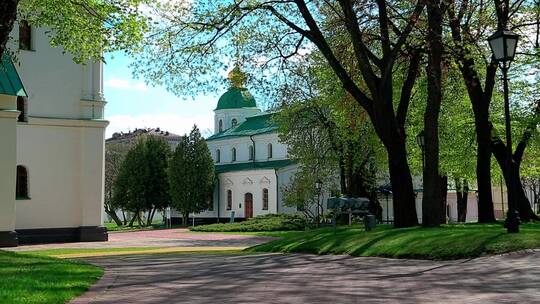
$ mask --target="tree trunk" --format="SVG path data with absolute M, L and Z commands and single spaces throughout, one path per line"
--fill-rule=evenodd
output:
M 407 162 L 405 143 L 397 141 L 396 145 L 392 145 L 390 149 L 387 147 L 388 156 L 389 170 L 393 196 L 394 226 L 398 228 L 403 227 L 409 227 L 418 225 L 418 220 L 416 211 L 415 194 L 413 188 L 412 179 L 409 166 Z
M 469 189 L 468 184 L 466 180 L 464 180 L 462 185 L 459 179 L 456 179 L 456 186 L 457 204 L 458 222 L 462 223 L 466 222 L 467 209 L 468 193 Z
M 132 219 L 130 220 L 129 227 L 133 227 L 133 224 L 135 220 L 139 217 L 139 210 L 137 210 L 133 215 Z
M 442 206 L 443 199 L 442 194 L 441 178 L 439 172 L 439 153 L 438 122 L 442 98 L 441 81 L 441 67 L 443 46 L 442 43 L 442 14 L 439 1 L 428 1 L 427 5 L 428 19 L 428 30 L 427 39 L 429 47 L 428 56 L 428 65 L 426 69 L 428 85 L 427 84 L 428 93 L 426 109 L 424 115 L 425 149 L 425 157 L 423 175 L 422 223 L 422 226 L 435 227 L 440 225 L 443 213 Z
M 123 226 L 124 224 L 120 219 L 116 213 L 115 210 L 111 210 L 110 208 L 105 208 L 105 212 L 111 217 L 118 227 L 119 226 Z
M 182 218 L 182 225 L 186 227 L 190 226 L 189 225 L 188 222 L 189 218 L 189 214 L 187 213 L 188 214 L 183 213 Z
M 478 146 L 477 147 L 477 165 L 476 169 L 478 189 L 478 223 L 495 223 L 496 221 L 494 213 L 494 209 L 492 195 L 491 172 L 491 158 L 492 154 L 491 147 L 491 139 L 489 122 L 486 120 L 476 118 L 477 114 L 475 112 L 475 121 Z
M 447 200 L 448 184 L 448 177 L 446 176 L 442 176 L 440 177 L 441 183 L 440 181 L 441 191 L 441 203 L 440 201 L 442 213 L 441 214 L 440 223 L 444 224 L 447 223 L 448 218 L 446 217 L 449 216 Z
M 151 209 L 150 209 L 148 213 L 147 223 L 146 226 L 151 226 L 153 219 L 156 209 L 156 207 L 155 207 Z
M 498 138 L 493 140 L 493 152 L 500 167 L 503 173 L 506 187 L 508 192 L 508 196 L 514 199 L 514 205 L 519 214 L 521 220 L 523 221 L 540 220 L 533 210 L 523 188 L 520 176 L 520 168 L 521 160 L 513 160 L 510 162 L 507 161 L 506 145 Z
M 17 16 L 17 8 L 19 0 L 2 0 L 0 3 L 0 57 L 4 53 L 9 36 L 9 35 L 13 28 L 13 26 Z

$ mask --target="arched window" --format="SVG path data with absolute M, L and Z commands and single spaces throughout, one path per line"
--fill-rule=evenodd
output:
M 27 21 L 22 19 L 19 23 L 19 49 L 22 50 L 31 50 L 32 48 L 32 31 L 31 27 Z
M 249 160 L 254 160 L 255 156 L 254 158 L 255 155 L 254 154 L 254 147 L 250 145 L 249 148 Z
M 28 185 L 28 174 L 27 169 L 23 166 L 18 165 L 17 167 L 16 186 L 16 198 L 20 199 L 24 199 L 29 198 Z
M 237 119 L 233 118 L 231 122 L 231 127 L 235 127 L 237 124 Z
M 227 190 L 227 203 L 226 210 L 231 210 L 232 208 L 232 190 Z
M 231 160 L 232 162 L 236 161 L 236 148 L 232 148 L 232 153 Z
M 20 114 L 18 118 L 18 122 L 26 122 L 27 120 L 27 98 L 20 96 L 18 96 L 17 99 L 17 110 L 20 111 Z
M 267 146 L 268 152 L 268 157 L 269 159 L 273 157 L 273 150 L 272 145 L 270 142 Z
M 223 121 L 220 119 L 218 123 L 218 132 L 222 132 L 223 130 Z
M 262 192 L 262 209 L 264 210 L 268 210 L 268 189 L 266 188 L 264 188 Z
M 220 161 L 220 149 L 217 149 L 216 152 L 216 163 L 219 163 Z

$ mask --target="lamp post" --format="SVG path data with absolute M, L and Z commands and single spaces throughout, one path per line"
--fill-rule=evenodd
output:
M 509 99 L 508 84 L 508 70 L 511 62 L 514 58 L 516 48 L 519 35 L 505 29 L 506 30 L 499 30 L 489 37 L 488 40 L 492 53 L 493 57 L 499 64 L 501 68 L 503 76 L 504 103 L 506 135 L 507 159 L 507 168 L 509 171 L 509 177 L 510 181 L 509 185 L 507 203 L 508 201 L 508 210 L 505 225 L 509 233 L 515 233 L 519 232 L 519 226 L 520 222 L 519 215 L 516 209 L 515 203 L 515 199 L 512 197 L 515 192 L 516 186 L 514 182 L 513 169 L 512 145 L 511 134 Z
M 320 197 L 322 189 L 322 182 L 319 178 L 315 183 L 315 187 L 317 191 L 317 204 L 316 209 L 317 207 L 316 216 L 316 227 L 319 227 L 320 221 Z

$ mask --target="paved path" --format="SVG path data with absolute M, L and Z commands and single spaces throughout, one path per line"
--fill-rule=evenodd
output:
M 40 250 L 45 249 L 68 248 L 86 249 L 144 247 L 203 247 L 207 246 L 218 247 L 247 247 L 252 246 L 266 242 L 275 238 L 245 235 L 238 235 L 218 233 L 193 233 L 186 229 L 168 229 L 164 230 L 157 230 L 109 233 L 109 241 L 105 242 L 89 242 L 71 243 L 51 244 L 25 245 L 17 247 L 5 248 L 6 250 L 17 251 Z
M 250 255 L 148 255 L 86 259 L 93 263 L 106 267 L 106 275 L 89 291 L 71 304 L 102 303 L 299 303 L 477 303 L 540 303 L 540 252 L 532 253 L 517 253 L 508 255 L 447 262 L 439 261 L 400 260 L 377 258 L 355 258 L 343 256 L 285 255 L 272 254 Z

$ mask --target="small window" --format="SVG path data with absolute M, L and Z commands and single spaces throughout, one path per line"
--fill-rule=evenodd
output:
M 32 44 L 32 31 L 31 27 L 26 20 L 21 20 L 19 23 L 19 49 L 24 50 L 31 50 Z
M 220 151 L 218 148 L 216 151 L 216 163 L 220 163 Z
M 235 127 L 237 124 L 237 119 L 233 118 L 231 122 L 231 127 Z
M 249 160 L 254 160 L 254 148 L 253 146 L 249 146 Z
M 223 121 L 221 120 L 219 120 L 218 125 L 218 132 L 222 132 L 223 130 Z
M 28 176 L 27 169 L 23 166 L 18 165 L 20 166 L 17 166 L 16 187 L 16 198 L 19 199 L 25 199 L 29 198 L 28 185 Z
M 231 210 L 232 208 L 232 190 L 227 190 L 227 203 L 226 210 Z
M 269 159 L 273 157 L 273 150 L 272 145 L 270 142 L 267 147 L 268 151 L 268 157 Z
M 27 98 L 19 96 L 17 98 L 17 110 L 20 111 L 20 116 L 19 114 L 18 121 L 21 122 L 26 122 L 27 120 L 27 109 L 28 105 L 27 102 Z
M 236 161 L 236 149 L 234 148 L 232 148 L 232 155 L 231 160 L 232 162 Z
M 262 209 L 264 210 L 268 210 L 268 189 L 266 188 L 264 188 L 262 194 Z

